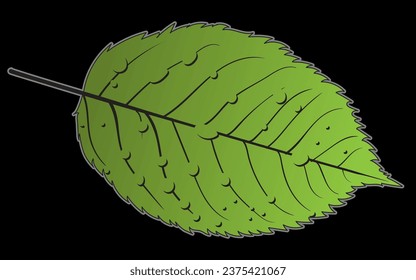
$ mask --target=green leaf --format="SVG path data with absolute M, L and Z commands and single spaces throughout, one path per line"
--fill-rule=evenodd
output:
M 287 46 L 270 38 L 232 29 L 226 25 L 197 23 L 179 27 L 172 24 L 163 31 L 152 34 L 140 33 L 116 44 L 107 46 L 93 63 L 85 81 L 84 90 L 87 94 L 82 97 L 76 112 L 79 141 L 86 159 L 114 188 L 119 196 L 142 212 L 169 225 L 175 226 L 189 233 L 199 232 L 209 235 L 231 236 L 256 235 L 297 228 L 335 212 L 334 207 L 343 206 L 357 188 L 372 185 L 400 187 L 381 167 L 366 134 L 342 88 L 333 83 L 316 68 L 294 56 Z

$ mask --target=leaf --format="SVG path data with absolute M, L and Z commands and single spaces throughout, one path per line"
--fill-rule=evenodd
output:
M 372 185 L 400 187 L 382 168 L 367 135 L 362 132 L 363 127 L 342 88 L 333 83 L 316 68 L 294 56 L 287 46 L 268 37 L 242 32 L 223 24 L 211 24 L 197 23 L 178 27 L 174 24 L 155 34 L 139 33 L 115 45 L 109 44 L 94 61 L 86 78 L 83 95 L 76 111 L 78 138 L 85 158 L 114 188 L 120 197 L 143 213 L 172 226 L 178 227 L 188 233 L 200 232 L 207 235 L 232 236 L 265 234 L 297 228 L 335 212 L 334 207 L 343 206 L 357 188 Z

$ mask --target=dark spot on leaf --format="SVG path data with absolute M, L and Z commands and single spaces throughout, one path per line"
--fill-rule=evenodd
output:
M 194 64 L 197 60 L 198 58 L 198 54 L 196 53 L 191 56 L 189 56 L 183 59 L 183 62 L 185 66 L 190 66 Z
M 223 98 L 227 98 L 226 99 L 229 104 L 236 104 L 238 101 L 238 97 L 237 92 L 230 91 L 225 93 L 225 97 Z
M 110 83 L 112 88 L 117 88 L 118 87 L 118 83 L 114 80 L 113 81 L 112 79 Z
M 253 218 L 251 217 L 250 216 L 249 221 L 253 221 Z
M 214 80 L 218 78 L 218 72 L 216 71 L 217 72 L 213 73 L 210 75 L 211 79 L 215 79 Z
M 238 200 L 236 200 L 235 199 L 234 204 L 237 204 Z
M 299 110 L 294 111 L 299 114 L 303 109 L 303 108 L 304 107 L 300 106 Z
M 201 220 L 201 216 L 199 214 L 197 219 L 194 219 L 194 222 L 199 222 Z
M 129 160 L 131 157 L 131 152 L 127 151 L 129 152 L 124 151 L 124 154 L 123 159 L 125 160 Z
M 345 149 L 344 154 L 347 154 L 349 152 L 346 150 Z
M 226 211 L 227 209 L 227 207 L 225 207 L 224 206 L 223 211 Z
M 254 213 L 255 209 L 254 207 L 250 209 L 252 210 L 250 211 L 253 211 Z
M 200 169 L 198 165 L 196 164 L 190 163 L 188 167 L 188 172 L 190 176 L 195 177 L 199 174 Z
M 113 66 L 113 70 L 114 72 L 119 74 L 123 73 L 127 70 L 128 66 L 128 62 L 127 59 L 123 58 L 125 59 L 121 59 L 115 62 L 118 63 Z
M 320 144 L 319 140 L 317 143 L 316 141 L 316 145 L 320 145 Z
M 187 211 L 188 210 L 190 209 L 191 205 L 191 204 L 192 203 L 188 202 L 187 206 L 183 207 L 181 207 L 182 209 Z
M 265 217 L 266 215 L 266 213 L 264 213 L 263 212 L 262 217 Z
M 325 130 L 330 130 L 330 126 L 329 126 L 325 128 L 327 129 Z
M 274 197 L 272 201 L 268 202 L 271 204 L 274 204 L 276 201 L 276 197 Z
M 296 166 L 300 167 L 304 166 L 310 162 L 310 160 L 309 156 L 306 156 L 302 158 L 304 160 L 302 161 L 297 161 L 300 163 L 295 163 Z
M 167 186 L 167 191 L 163 191 L 167 194 L 172 194 L 175 190 L 176 186 L 174 182 L 172 181 L 168 181 Z
M 221 222 L 217 225 L 215 226 L 218 227 L 218 228 L 222 226 L 222 222 Z
M 104 123 L 100 126 L 104 128 L 106 125 L 105 123 Z
M 167 166 L 168 165 L 168 161 L 167 158 L 161 157 L 160 159 L 159 157 L 158 166 L 161 167 L 162 167 L 162 168 Z
M 218 132 L 212 127 L 205 125 L 201 124 L 197 124 L 195 127 L 196 132 L 200 138 L 207 140 L 211 140 L 214 139 L 218 137 Z
M 221 185 L 225 187 L 229 187 L 231 184 L 231 179 L 227 176 L 224 174 L 220 175 L 222 176 L 221 181 Z
M 277 104 L 282 105 L 285 103 L 286 103 L 287 99 L 287 94 L 285 93 L 283 93 L 283 95 L 280 93 L 276 94 L 275 95 L 277 100 L 276 101 Z
M 80 128 L 85 128 L 85 125 L 80 125 Z
M 162 73 L 158 73 L 154 79 L 152 79 L 151 83 L 153 84 L 157 84 L 161 82 L 166 79 L 169 75 L 169 71 L 165 70 L 164 69 Z
M 147 123 L 141 122 L 139 125 L 139 129 L 138 129 L 140 133 L 145 133 L 148 129 L 149 127 Z
M 137 185 L 141 187 L 143 187 L 145 184 L 145 178 L 146 177 L 142 176 L 141 177 L 138 181 Z

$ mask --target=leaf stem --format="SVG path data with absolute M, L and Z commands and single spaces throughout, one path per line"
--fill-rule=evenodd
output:
M 28 81 L 36 83 L 62 91 L 75 95 L 80 96 L 82 96 L 86 94 L 80 89 L 64 84 L 55 81 L 26 72 L 10 67 L 7 71 L 9 75 L 15 76 L 15 77 L 27 80 Z

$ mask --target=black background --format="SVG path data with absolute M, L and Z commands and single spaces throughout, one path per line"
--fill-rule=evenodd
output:
M 408 43 L 408 38 L 406 17 L 401 15 L 404 10 L 378 6 L 377 11 L 358 9 L 353 13 L 341 13 L 342 7 L 318 14 L 311 11 L 303 14 L 297 11 L 297 6 L 279 9 L 252 4 L 246 7 L 246 14 L 235 11 L 221 15 L 214 13 L 202 15 L 195 12 L 174 12 L 170 9 L 150 9 L 122 6 L 112 3 L 112 8 L 97 7 L 89 12 L 82 8 L 71 10 L 64 4 L 58 7 L 32 7 L 12 5 L 7 10 L 9 20 L 2 20 L 3 45 L 1 66 L 2 98 L 2 176 L 0 201 L 1 235 L 0 259 L 300 259 L 414 259 L 416 250 L 412 225 L 415 212 L 412 204 L 415 199 L 414 182 L 411 178 L 409 159 L 413 158 L 413 146 L 414 113 L 412 108 L 410 80 L 405 78 L 407 58 L 411 56 L 404 48 Z M 405 185 L 404 189 L 368 188 L 357 191 L 354 199 L 328 219 L 319 220 L 303 229 L 267 236 L 238 239 L 226 239 L 199 235 L 191 236 L 140 214 L 122 201 L 97 173 L 88 166 L 81 153 L 75 135 L 75 122 L 71 114 L 79 101 L 77 97 L 8 76 L 5 70 L 10 66 L 81 88 L 86 73 L 94 58 L 110 41 L 117 42 L 133 34 L 146 30 L 152 32 L 160 30 L 174 21 L 181 25 L 196 21 L 225 22 L 237 29 L 269 35 L 288 44 L 297 56 L 313 63 L 335 82 L 343 86 L 357 109 L 376 148 L 384 168 Z M 197 10 L 204 10 L 202 5 Z

